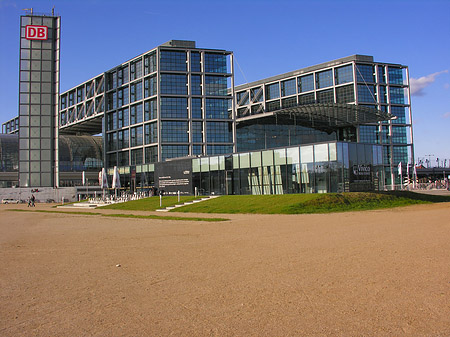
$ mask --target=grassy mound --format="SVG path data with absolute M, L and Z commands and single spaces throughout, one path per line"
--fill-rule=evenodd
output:
M 357 192 L 345 193 L 311 194 L 271 195 L 264 195 L 256 196 L 252 195 L 230 196 L 224 196 L 204 202 L 178 208 L 173 211 L 180 212 L 219 213 L 239 213 L 262 214 L 300 214 L 323 213 L 370 210 L 403 206 L 422 203 L 439 202 L 450 202 L 450 197 L 428 195 L 410 192 L 395 191 L 393 192 Z

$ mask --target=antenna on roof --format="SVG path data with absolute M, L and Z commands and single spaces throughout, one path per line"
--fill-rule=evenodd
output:
M 33 8 L 28 8 L 24 9 L 21 9 L 25 11 L 30 11 L 30 14 L 33 15 Z
M 54 12 L 55 6 L 53 6 L 52 9 L 52 16 L 54 16 Z

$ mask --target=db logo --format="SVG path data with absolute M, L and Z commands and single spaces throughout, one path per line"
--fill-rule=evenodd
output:
M 47 40 L 48 36 L 48 27 L 44 26 L 28 25 L 25 28 L 25 38 L 29 40 Z

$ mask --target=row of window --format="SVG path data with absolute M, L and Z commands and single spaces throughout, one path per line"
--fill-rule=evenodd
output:
M 333 70 L 329 69 L 311 74 L 274 83 L 265 86 L 265 99 L 269 100 L 305 92 L 326 88 L 333 86 Z M 357 82 L 372 83 L 376 83 L 375 66 L 356 64 Z M 334 69 L 334 84 L 337 85 L 353 82 L 353 65 L 348 65 Z M 236 94 L 238 105 L 245 105 L 249 104 L 250 100 L 254 103 L 262 100 L 262 87 L 250 89 L 250 96 L 248 91 L 243 91 Z M 388 66 L 389 84 L 403 84 L 403 72 L 402 68 L 392 67 Z M 392 102 L 398 104 L 401 99 L 399 94 L 404 95 L 403 88 L 397 88 L 391 87 L 391 99 L 398 100 Z M 384 66 L 378 66 L 378 83 L 386 83 L 386 70 Z M 365 100 L 371 94 L 361 89 L 361 94 Z M 384 90 L 380 95 L 385 97 L 386 86 L 379 90 Z M 337 103 L 348 102 L 347 98 Z M 376 88 L 372 84 L 370 87 Z M 380 102 L 385 104 L 385 101 Z

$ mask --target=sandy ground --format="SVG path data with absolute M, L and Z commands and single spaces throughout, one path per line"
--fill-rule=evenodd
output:
M 227 215 L 230 221 L 217 223 L 109 218 L 98 216 L 8 212 L 12 208 L 27 208 L 23 205 L 0 205 L 0 336 L 450 336 L 450 203 L 387 210 L 323 215 Z M 49 209 L 48 205 L 39 204 L 36 209 Z

